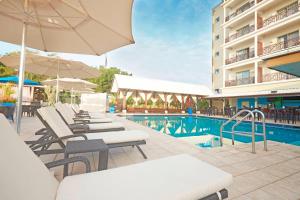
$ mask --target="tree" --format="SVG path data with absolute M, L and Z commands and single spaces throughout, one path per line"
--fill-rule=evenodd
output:
M 5 66 L 4 64 L 0 63 L 0 77 L 11 76 L 15 74 L 16 73 L 14 69 L 10 68 Z
M 95 90 L 97 92 L 110 92 L 113 82 L 115 74 L 130 75 L 129 73 L 120 69 L 116 67 L 112 67 L 108 68 L 101 66 L 99 69 L 99 77 L 91 79 L 90 81 L 96 84 L 97 84 L 97 86 Z

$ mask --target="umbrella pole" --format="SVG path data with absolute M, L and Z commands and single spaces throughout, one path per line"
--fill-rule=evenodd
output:
M 22 113 L 22 106 L 23 88 L 24 82 L 25 64 L 25 54 L 26 54 L 25 49 L 27 30 L 27 26 L 26 22 L 23 22 L 22 39 L 21 53 L 20 60 L 19 74 L 18 93 L 17 101 L 16 114 L 16 123 L 17 133 L 20 134 L 21 121 Z
M 59 76 L 57 73 L 57 77 L 56 90 L 56 104 L 58 102 L 59 98 Z

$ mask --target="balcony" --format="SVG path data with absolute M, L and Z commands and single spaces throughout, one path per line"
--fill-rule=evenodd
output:
M 255 52 L 254 49 L 251 49 L 248 53 L 237 55 L 228 59 L 226 59 L 226 65 L 227 65 L 238 62 L 244 60 L 252 58 L 255 56 Z
M 253 76 L 254 77 L 242 78 L 243 79 L 229 80 L 225 81 L 225 86 L 228 87 L 241 85 L 254 84 L 255 82 L 255 77 Z
M 248 27 L 243 29 L 240 31 L 239 31 L 236 33 L 228 37 L 227 37 L 225 42 L 227 43 L 236 39 L 252 32 L 255 30 L 255 25 L 250 25 L 252 26 L 248 26 Z
M 263 82 L 279 81 L 284 80 L 294 79 L 298 77 L 284 73 L 280 72 L 276 72 L 278 73 L 269 73 L 264 75 L 263 78 Z
M 248 2 L 239 8 L 234 12 L 226 17 L 225 20 L 226 22 L 237 16 L 246 11 L 255 5 L 255 1 L 251 1 L 253 2 Z
M 298 37 L 285 41 L 280 42 L 264 47 L 263 50 L 263 55 L 271 54 L 272 53 L 287 49 L 293 47 L 299 46 L 300 45 L 300 41 L 299 37 Z M 259 52 L 261 52 L 260 50 Z
M 294 14 L 299 12 L 300 10 L 300 4 L 296 3 L 294 3 L 287 6 L 279 10 L 283 10 L 281 12 L 264 20 L 263 21 L 262 23 L 258 23 L 258 28 L 260 28 L 268 26 L 277 22 Z M 260 21 L 258 18 L 258 22 Z

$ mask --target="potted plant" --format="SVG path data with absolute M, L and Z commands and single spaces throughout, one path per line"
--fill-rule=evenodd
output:
M 110 113 L 114 113 L 115 111 L 116 101 L 116 97 L 113 95 L 112 94 L 109 98 L 109 111 Z
M 0 98 L 0 104 L 4 105 L 5 106 L 14 106 L 16 102 L 16 99 L 10 96 L 15 93 L 15 92 L 12 87 L 13 87 L 13 84 L 9 83 L 4 84 L 0 85 L 0 89 L 2 90 L 2 96 Z

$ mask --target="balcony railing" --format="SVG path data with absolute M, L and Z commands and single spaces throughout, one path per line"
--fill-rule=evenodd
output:
M 237 55 L 228 59 L 226 59 L 226 65 L 230 64 L 244 60 L 251 58 L 253 58 L 255 55 L 254 49 L 253 49 L 248 52 L 250 53 L 248 53 Z
M 282 12 L 275 15 L 264 20 L 263 22 L 263 26 L 258 26 L 258 28 L 269 26 L 269 25 L 281 20 L 290 16 L 294 14 L 299 12 L 300 10 L 300 4 L 296 3 L 293 3 L 288 6 L 284 8 L 283 7 L 284 13 L 282 10 Z
M 270 73 L 263 75 L 263 82 L 268 82 L 275 81 L 286 80 L 298 78 L 296 76 L 290 75 L 285 73 L 279 72 L 276 73 Z
M 300 41 L 299 37 L 296 37 L 296 38 L 285 41 L 280 42 L 267 46 L 263 48 L 263 53 L 264 55 L 269 54 L 276 52 L 293 47 L 299 46 L 300 45 Z
M 255 1 L 251 1 L 253 2 L 249 2 L 245 4 L 239 8 L 234 12 L 226 17 L 225 20 L 226 22 L 237 16 L 242 13 L 249 9 L 255 5 Z
M 233 80 L 229 80 L 225 81 L 225 86 L 228 87 L 242 85 L 253 84 L 255 81 L 255 77 L 248 77 L 250 78 L 245 78 Z
M 245 35 L 254 31 L 255 29 L 255 25 L 252 25 L 248 27 L 243 29 L 244 30 L 239 31 L 236 33 L 226 38 L 226 43 L 234 40 Z

